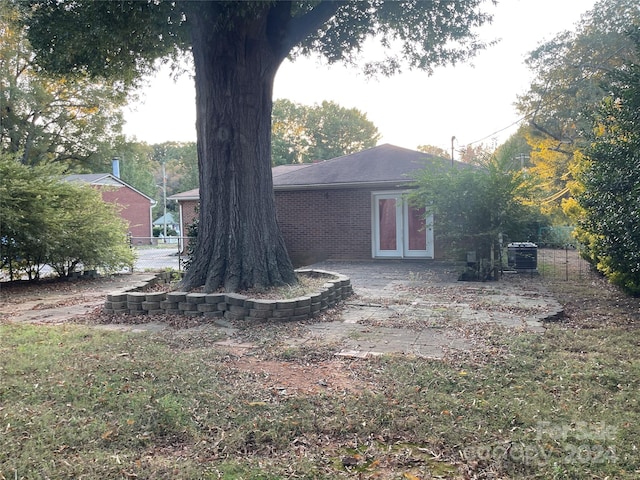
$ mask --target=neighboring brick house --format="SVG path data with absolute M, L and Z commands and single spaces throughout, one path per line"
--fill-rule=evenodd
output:
M 137 190 L 112 174 L 101 173 L 99 174 L 78 174 L 66 176 L 63 181 L 86 183 L 100 190 L 102 198 L 105 202 L 116 204 L 120 215 L 128 223 L 133 245 L 150 244 L 152 235 L 152 209 L 156 202 L 150 197 Z
M 361 152 L 311 164 L 281 166 L 273 168 L 273 179 L 278 221 L 290 256 L 295 265 L 305 265 L 324 260 L 417 259 L 433 259 L 439 256 L 441 250 L 434 245 L 433 218 L 424 219 L 424 209 L 417 209 L 406 203 L 405 194 L 413 187 L 413 174 L 431 164 L 450 169 L 450 161 L 420 152 L 385 144 Z M 182 226 L 195 218 L 199 196 L 197 189 L 168 197 L 179 202 Z
M 198 216 L 197 208 L 199 203 L 199 188 L 187 191 L 167 197 L 167 200 L 173 200 L 178 202 L 179 208 L 179 222 L 181 235 L 180 244 L 180 250 L 185 251 L 188 244 L 189 226 L 194 223 Z
M 179 208 L 179 220 L 180 230 L 182 232 L 181 250 L 184 250 L 188 244 L 188 239 L 189 227 L 198 217 L 199 193 L 199 188 L 168 196 L 166 200 L 172 200 L 178 202 Z M 282 165 L 272 168 L 272 175 L 275 177 L 280 174 L 289 172 L 308 165 Z

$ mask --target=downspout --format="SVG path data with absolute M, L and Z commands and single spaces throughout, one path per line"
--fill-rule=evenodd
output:
M 157 203 L 153 198 L 150 202 L 149 211 L 149 244 L 153 244 L 153 208 L 156 204 Z
M 183 215 L 183 207 L 182 202 L 178 201 L 179 215 L 179 224 L 181 229 L 178 242 L 178 248 L 179 252 L 184 252 L 184 240 L 186 236 L 186 229 L 184 224 Z

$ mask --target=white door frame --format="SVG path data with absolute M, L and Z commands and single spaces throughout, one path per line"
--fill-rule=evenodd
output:
M 433 227 L 433 215 L 427 217 L 425 230 L 426 244 L 426 250 L 409 250 L 409 210 L 410 206 L 405 197 L 407 191 L 380 191 L 376 192 L 372 192 L 372 258 L 433 258 L 434 254 Z M 380 205 L 379 200 L 383 199 L 388 200 L 392 199 L 396 201 L 395 215 L 396 221 L 396 246 L 395 250 L 382 250 L 379 248 L 380 242 Z
M 374 258 L 402 258 L 403 250 L 403 242 L 402 240 L 404 236 L 402 219 L 403 215 L 403 203 L 397 192 L 372 193 L 372 245 Z M 395 244 L 396 248 L 394 250 L 388 249 L 383 250 L 379 247 L 381 242 L 380 231 L 380 200 L 392 200 L 396 203 L 394 212 L 396 225 L 395 232 Z

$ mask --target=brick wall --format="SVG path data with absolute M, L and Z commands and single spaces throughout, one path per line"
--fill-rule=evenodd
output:
M 295 266 L 309 265 L 326 259 L 339 260 L 368 260 L 372 259 L 371 191 L 366 189 L 328 189 L 322 190 L 288 191 L 275 191 L 275 197 L 278 221 L 291 259 Z M 183 225 L 186 234 L 186 227 L 197 217 L 196 208 L 198 201 L 187 200 L 181 201 Z M 440 258 L 442 254 L 441 249 L 436 241 L 435 257 Z
M 152 223 L 150 211 L 151 203 L 148 198 L 133 190 L 127 187 L 110 187 L 101 187 L 102 198 L 106 202 L 117 204 L 120 211 L 120 216 L 129 223 L 129 230 L 133 237 L 144 237 L 144 242 L 149 243 L 148 238 L 152 236 L 151 223 Z M 134 242 L 138 243 L 135 238 Z
M 189 236 L 189 228 L 192 223 L 198 218 L 197 208 L 199 204 L 199 200 L 185 200 L 179 202 L 180 206 L 181 216 L 181 235 L 185 237 Z M 182 242 L 181 250 L 185 252 L 187 251 L 189 244 L 189 240 L 185 238 Z
M 182 233 L 183 237 L 188 235 L 188 229 L 191 224 L 198 218 L 197 207 L 200 201 L 194 200 L 187 200 L 179 202 L 181 206 L 182 224 L 181 229 L 183 229 Z
M 329 189 L 325 190 L 289 191 L 275 191 L 275 197 L 279 224 L 290 256 L 295 265 L 306 265 L 326 259 L 345 260 L 358 260 L 371 259 L 371 191 L 361 189 L 348 189 L 342 190 Z

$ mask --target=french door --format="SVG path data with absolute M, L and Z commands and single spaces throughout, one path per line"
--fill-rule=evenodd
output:
M 403 197 L 402 193 L 396 192 L 389 193 L 373 193 L 372 221 L 373 227 L 373 258 L 433 258 L 433 225 L 432 216 L 425 218 L 425 209 L 412 207 Z

